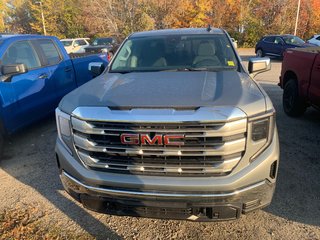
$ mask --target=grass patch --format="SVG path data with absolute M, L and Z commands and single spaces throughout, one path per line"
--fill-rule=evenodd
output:
M 90 235 L 85 236 L 78 234 L 72 234 L 64 231 L 56 226 L 51 226 L 45 225 L 42 219 L 45 215 L 45 212 L 35 207 L 29 207 L 26 209 L 15 209 L 5 210 L 0 213 L 0 239 L 12 240 L 15 239 L 41 240 L 54 239 L 58 240 L 71 239 L 77 239 L 81 240 L 88 239 L 94 239 Z

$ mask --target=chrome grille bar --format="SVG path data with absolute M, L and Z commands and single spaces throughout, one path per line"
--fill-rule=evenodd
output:
M 226 142 L 221 145 L 211 146 L 212 150 L 208 150 L 208 148 L 188 147 L 188 148 L 181 146 L 181 148 L 172 148 L 168 147 L 164 148 L 163 146 L 157 147 L 145 146 L 147 147 L 138 146 L 134 147 L 130 146 L 114 146 L 110 145 L 106 146 L 101 146 L 91 141 L 86 138 L 82 137 L 77 134 L 74 134 L 74 142 L 76 146 L 82 149 L 87 150 L 93 152 L 106 152 L 129 155 L 136 154 L 145 155 L 162 155 L 171 156 L 187 155 L 189 154 L 197 156 L 199 155 L 210 156 L 229 155 L 241 151 L 245 151 L 245 138 L 228 142 Z
M 171 166 L 166 166 L 158 164 L 126 164 L 114 163 L 104 162 L 100 161 L 83 152 L 79 151 L 79 155 L 82 161 L 83 161 L 89 166 L 97 168 L 101 168 L 113 170 L 119 170 L 124 171 L 122 170 L 133 171 L 138 171 L 146 173 L 146 172 L 169 173 L 169 172 L 182 174 L 189 173 L 187 174 L 194 173 L 222 173 L 231 171 L 239 161 L 241 158 L 241 156 L 229 160 L 216 162 L 213 166 L 183 166 L 179 165 Z
M 131 128 L 117 128 L 119 127 L 111 128 L 112 127 L 107 128 L 99 127 L 99 125 L 95 125 L 72 117 L 72 124 L 74 129 L 80 132 L 88 134 L 106 135 L 106 134 L 110 135 L 111 134 L 115 136 L 119 135 L 123 132 L 146 133 L 154 132 L 161 133 L 184 133 L 188 137 L 211 137 L 220 136 L 218 137 L 230 136 L 245 132 L 246 130 L 246 118 L 235 122 L 231 122 L 227 124 L 218 123 L 212 126 L 219 126 L 215 130 L 211 130 L 206 128 L 199 129 L 197 128 L 193 129 L 187 128 L 183 128 L 183 126 L 179 129 L 164 129 L 166 128 L 158 129 L 138 128 L 132 124 Z M 191 132 L 193 134 L 187 134 Z

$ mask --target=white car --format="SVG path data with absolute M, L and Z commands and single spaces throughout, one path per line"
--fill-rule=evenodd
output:
M 64 46 L 68 54 L 73 53 L 83 53 L 85 52 L 85 48 L 89 46 L 90 45 L 88 40 L 90 39 L 88 38 L 77 38 L 73 39 L 62 39 L 60 40 Z
M 306 41 L 309 43 L 314 44 L 318 46 L 320 46 L 320 35 L 315 35 L 310 39 Z

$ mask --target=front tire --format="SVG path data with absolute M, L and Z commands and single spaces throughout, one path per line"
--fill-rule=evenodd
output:
M 306 110 L 306 104 L 304 100 L 299 96 L 299 90 L 295 80 L 291 79 L 285 84 L 283 94 L 283 108 L 285 113 L 289 116 L 294 117 L 298 117 L 302 115 L 303 115 Z
M 256 53 L 256 56 L 259 57 L 264 57 L 265 56 L 263 50 L 262 49 L 258 49 Z
M 3 152 L 3 151 L 4 145 L 3 147 L 4 143 L 4 137 L 2 133 L 0 131 L 0 160 L 1 160 Z

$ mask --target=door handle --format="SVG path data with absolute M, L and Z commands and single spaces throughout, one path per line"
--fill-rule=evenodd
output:
M 73 69 L 71 67 L 67 67 L 63 70 L 66 72 L 69 72 Z
M 42 74 L 37 78 L 42 79 L 47 79 L 48 77 L 49 76 L 45 73 Z

